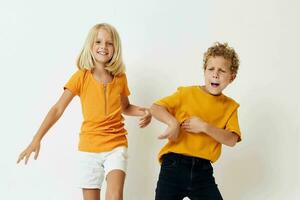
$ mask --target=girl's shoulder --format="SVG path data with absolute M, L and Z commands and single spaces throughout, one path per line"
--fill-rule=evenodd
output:
M 85 76 L 88 72 L 88 70 L 84 69 L 77 69 L 73 74 L 72 76 L 81 77 Z
M 124 81 L 127 82 L 127 77 L 125 73 L 120 73 L 122 74 L 115 75 L 115 78 L 120 81 Z

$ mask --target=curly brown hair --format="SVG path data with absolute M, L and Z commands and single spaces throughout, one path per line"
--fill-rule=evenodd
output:
M 204 56 L 203 60 L 204 64 L 203 66 L 205 71 L 207 63 L 207 62 L 210 57 L 221 56 L 230 61 L 231 63 L 230 69 L 232 73 L 237 74 L 237 73 L 239 66 L 240 61 L 238 56 L 234 49 L 231 47 L 229 47 L 227 43 L 225 43 L 216 42 L 213 46 L 209 47 L 205 53 L 204 52 Z

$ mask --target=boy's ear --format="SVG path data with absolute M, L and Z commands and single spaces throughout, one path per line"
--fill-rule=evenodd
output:
M 232 73 L 230 82 L 232 82 L 236 77 L 236 73 Z

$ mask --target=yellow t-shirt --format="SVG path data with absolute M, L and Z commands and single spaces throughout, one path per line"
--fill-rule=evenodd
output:
M 83 116 L 83 122 L 81 128 L 79 144 L 79 150 L 89 152 L 100 152 L 109 151 L 118 146 L 128 146 L 126 136 L 127 132 L 124 126 L 121 105 L 121 96 L 129 96 L 130 92 L 127 85 L 126 75 L 124 74 L 118 76 L 114 76 L 112 82 L 105 85 L 98 82 L 94 79 L 92 73 L 88 70 L 79 70 L 72 75 L 72 76 L 63 88 L 70 90 L 74 95 L 78 95 L 80 97 Z
M 199 117 L 203 120 L 217 127 L 236 133 L 239 137 L 239 142 L 241 134 L 239 127 L 237 111 L 239 104 L 232 99 L 222 94 L 219 96 L 214 96 L 207 93 L 199 86 L 191 86 L 189 87 L 179 87 L 175 93 L 160 100 L 154 103 L 156 104 L 167 108 L 167 109 L 178 121 L 180 123 L 193 116 Z M 221 149 L 222 145 L 211 137 L 204 133 L 193 133 L 187 132 L 180 128 L 180 133 L 178 138 L 175 142 L 169 141 L 161 150 L 158 156 L 160 162 L 163 155 L 172 152 L 180 154 L 202 158 L 215 162 L 219 157 L 221 153 Z

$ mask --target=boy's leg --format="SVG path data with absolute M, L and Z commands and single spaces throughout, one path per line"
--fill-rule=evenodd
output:
M 155 200 L 182 200 L 186 195 L 186 191 L 185 189 L 187 173 L 186 174 L 187 171 L 184 166 L 181 165 L 176 158 L 176 156 L 165 155 L 162 163 L 156 190 Z
M 106 199 L 107 200 L 122 200 L 123 198 L 123 191 L 125 176 L 125 172 L 121 170 L 113 170 L 109 172 L 106 178 L 107 182 Z
M 164 182 L 160 180 L 158 180 L 155 197 L 155 200 L 181 200 L 186 196 L 182 193 L 184 192 L 180 189 L 178 187 L 176 184 L 172 184 L 171 182 Z
M 196 167 L 195 165 L 195 169 L 193 172 L 192 182 L 188 197 L 192 200 L 222 200 L 222 197 L 220 192 L 215 181 L 213 174 L 213 169 L 210 163 L 211 162 L 204 162 L 199 165 Z
M 82 189 L 83 193 L 83 199 L 86 200 L 100 200 L 100 190 L 98 189 Z

